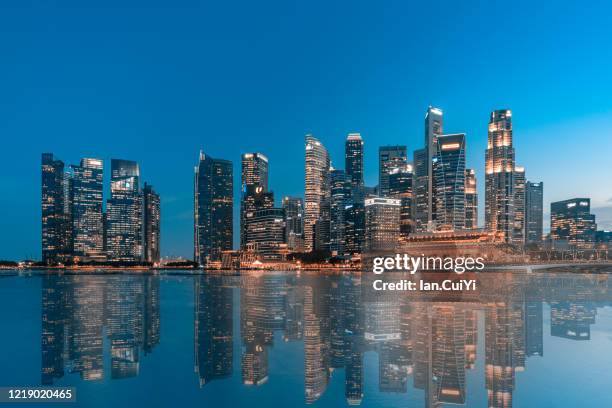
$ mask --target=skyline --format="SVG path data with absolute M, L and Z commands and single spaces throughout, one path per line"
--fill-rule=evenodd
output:
M 240 154 L 259 151 L 270 159 L 270 189 L 275 192 L 277 206 L 284 195 L 303 195 L 303 134 L 312 132 L 329 150 L 333 165 L 342 169 L 345 136 L 359 131 L 364 139 L 366 185 L 377 184 L 379 145 L 407 145 L 409 152 L 422 147 L 422 116 L 428 104 L 444 109 L 446 133 L 467 133 L 467 164 L 477 172 L 479 196 L 484 198 L 484 159 L 488 113 L 495 109 L 513 109 L 516 163 L 525 167 L 527 180 L 544 182 L 545 231 L 549 220 L 550 202 L 589 196 L 600 229 L 612 228 L 612 186 L 605 177 L 612 173 L 612 163 L 605 153 L 612 151 L 612 102 L 609 97 L 612 85 L 605 77 L 611 56 L 606 41 L 610 32 L 603 17 L 610 6 L 574 9 L 573 3 L 546 16 L 547 28 L 536 23 L 547 9 L 518 4 L 499 21 L 490 21 L 484 13 L 454 5 L 437 10 L 442 30 L 427 30 L 429 43 L 423 44 L 424 23 L 418 20 L 419 6 L 392 5 L 386 10 L 372 10 L 358 3 L 351 8 L 306 6 L 276 4 L 254 10 L 248 5 L 230 12 L 221 6 L 172 8 L 150 5 L 142 19 L 140 7 L 71 5 L 52 9 L 22 5 L 3 6 L 2 21 L 6 40 L 0 42 L 0 48 L 11 57 L 2 70 L 7 81 L 0 102 L 4 118 L 0 125 L 0 134 L 8 139 L 5 158 L 8 171 L 0 175 L 5 197 L 20 198 L 1 201 L 0 229 L 13 232 L 0 240 L 0 259 L 36 258 L 40 248 L 39 153 L 50 150 L 67 164 L 76 164 L 81 157 L 120 158 L 137 161 L 162 198 L 162 254 L 190 257 L 192 250 L 192 172 L 200 149 L 215 157 L 231 160 L 234 166 L 234 231 L 236 237 Z M 502 43 L 500 63 L 490 63 L 490 49 Z M 479 205 L 479 221 L 482 226 L 484 205 Z M 109 177 L 106 173 L 104 182 L 106 198 Z M 192 52 L 199 49 L 208 51 L 203 55 Z M 366 30 L 352 29 L 357 23 Z M 257 11 L 258 21 L 249 19 Z

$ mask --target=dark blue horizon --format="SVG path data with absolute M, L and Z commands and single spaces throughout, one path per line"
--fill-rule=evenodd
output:
M 551 202 L 581 196 L 591 197 L 599 229 L 612 227 L 612 159 L 612 82 L 608 76 L 612 58 L 610 16 L 612 4 L 605 2 L 448 2 L 429 3 L 387 2 L 383 8 L 368 2 L 314 2 L 222 3 L 187 1 L 110 1 L 102 3 L 25 1 L 0 5 L 0 52 L 4 57 L 0 66 L 0 126 L 6 170 L 1 173 L 0 228 L 0 259 L 40 258 L 40 153 L 52 152 L 67 164 L 77 163 L 82 156 L 105 159 L 105 177 L 108 181 L 111 157 L 134 160 L 140 163 L 141 179 L 153 185 L 162 197 L 162 255 L 192 256 L 193 172 L 199 151 L 234 162 L 236 226 L 241 153 L 262 152 L 270 159 L 270 184 L 278 203 L 283 195 L 304 195 L 304 134 L 313 133 L 328 147 L 335 167 L 344 168 L 344 139 L 349 132 L 361 132 L 365 143 L 365 179 L 368 186 L 377 184 L 377 153 L 379 145 L 406 144 L 410 154 L 423 145 L 423 117 L 428 104 L 444 109 L 446 131 L 467 133 L 467 166 L 477 169 L 481 225 L 484 205 L 484 154 L 490 110 L 512 108 L 517 164 L 525 166 L 528 180 L 545 182 L 545 223 Z

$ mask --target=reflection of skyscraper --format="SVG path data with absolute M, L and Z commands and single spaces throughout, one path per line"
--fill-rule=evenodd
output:
M 329 224 L 330 214 L 330 181 L 329 177 L 330 161 L 327 150 L 319 140 L 310 135 L 306 135 L 305 142 L 305 213 L 304 227 L 305 249 L 308 253 L 315 248 L 315 225 L 318 223 L 325 224 Z M 320 236 L 316 237 L 321 246 L 329 245 L 329 225 L 328 228 L 320 227 Z
M 46 385 L 53 384 L 54 380 L 63 377 L 65 364 L 64 357 L 66 354 L 65 346 L 68 341 L 68 334 L 66 329 L 67 319 L 71 312 L 69 305 L 69 279 L 63 276 L 50 275 L 46 275 L 41 278 L 42 296 L 41 311 L 41 384 Z
M 139 261 L 142 257 L 142 209 L 139 182 L 139 167 L 136 162 L 127 160 L 111 159 L 111 198 L 107 201 L 106 216 L 106 238 L 105 247 L 109 259 L 121 261 Z
M 514 389 L 515 373 L 513 362 L 513 341 L 514 331 L 512 325 L 512 314 L 507 303 L 500 302 L 487 305 L 485 311 L 485 384 L 487 389 L 488 399 L 488 406 L 494 408 L 507 408 L 512 407 L 512 394 Z
M 363 160 L 363 141 L 359 133 L 352 133 L 347 136 L 345 144 L 345 168 L 346 174 L 350 179 L 351 185 L 353 190 L 357 189 L 361 186 L 363 186 L 363 171 L 364 167 Z
M 596 309 L 594 305 L 584 302 L 551 302 L 551 334 L 552 336 L 575 340 L 590 340 L 590 326 L 595 323 Z
M 327 369 L 326 358 L 327 346 L 324 339 L 325 334 L 322 329 L 320 318 L 316 312 L 316 304 L 315 294 L 312 287 L 306 286 L 304 289 L 304 331 L 305 399 L 307 404 L 313 403 L 319 399 L 327 387 L 329 377 L 329 373 Z
M 526 243 L 536 243 L 541 242 L 543 234 L 543 182 L 526 182 L 525 201 L 525 237 Z
M 204 266 L 209 261 L 220 260 L 221 251 L 231 249 L 233 242 L 233 177 L 232 162 L 225 160 L 215 159 L 200 152 L 199 165 L 195 168 L 194 203 L 194 261 Z
M 396 169 L 405 168 L 407 161 L 407 150 L 406 146 L 379 146 L 379 194 L 382 197 L 388 197 L 390 192 L 389 179 L 389 174 Z
M 221 277 L 212 277 L 198 276 L 195 283 L 195 368 L 199 377 L 200 387 L 213 380 L 230 376 L 232 372 L 233 358 L 233 296 L 232 289 L 224 286 Z
M 71 191 L 72 199 L 72 222 L 74 255 L 91 259 L 103 259 L 103 223 L 102 208 L 103 186 L 103 164 L 101 159 L 84 158 L 79 165 L 72 165 L 72 187 Z
M 491 113 L 488 131 L 488 144 L 485 156 L 485 170 L 486 174 L 485 183 L 485 226 L 487 230 L 504 232 L 506 242 L 511 242 L 513 234 L 514 218 L 514 185 L 513 178 L 515 166 L 514 159 L 514 150 L 512 142 L 512 112 L 508 110 L 496 110 Z
M 438 135 L 434 146 L 436 150 L 433 159 L 434 190 L 433 190 L 435 205 L 434 225 L 436 230 L 461 230 L 465 228 L 465 153 L 466 147 L 465 134 Z
M 526 356 L 543 356 L 543 322 L 542 301 L 529 301 L 525 303 L 525 350 Z

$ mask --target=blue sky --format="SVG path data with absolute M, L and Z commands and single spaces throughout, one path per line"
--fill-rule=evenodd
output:
M 423 114 L 430 103 L 445 111 L 445 132 L 467 132 L 468 165 L 477 169 L 481 204 L 484 208 L 484 155 L 489 111 L 499 108 L 512 108 L 517 162 L 525 166 L 528 180 L 545 182 L 545 208 L 552 201 L 578 196 L 590 197 L 601 227 L 612 228 L 612 29 L 609 23 L 612 5 L 605 2 L 428 2 L 330 2 L 320 1 L 300 2 L 112 1 L 37 1 L 3 2 L 0 8 L 0 132 L 5 170 L 0 173 L 0 258 L 40 257 L 40 154 L 49 150 L 68 163 L 77 163 L 81 157 L 120 158 L 138 160 L 143 179 L 154 185 L 162 196 L 162 254 L 190 256 L 192 251 L 192 172 L 200 149 L 215 157 L 233 160 L 238 189 L 240 153 L 259 150 L 270 158 L 270 183 L 277 196 L 303 194 L 303 134 L 313 132 L 329 149 L 336 166 L 342 168 L 344 139 L 349 132 L 361 132 L 365 142 L 366 183 L 377 183 L 377 148 L 384 144 L 406 144 L 411 152 L 423 145 Z

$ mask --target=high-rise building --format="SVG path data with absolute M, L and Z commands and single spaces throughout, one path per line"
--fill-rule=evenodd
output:
M 465 134 L 449 134 L 436 137 L 435 147 L 436 151 L 433 157 L 434 182 L 435 214 L 435 229 L 449 231 L 461 230 L 465 228 L 465 154 L 466 147 Z
M 514 225 L 514 183 L 515 155 L 512 141 L 513 137 L 512 126 L 512 110 L 504 109 L 491 112 L 488 130 L 488 144 L 485 156 L 485 229 L 492 231 L 503 232 L 507 243 L 512 241 Z
M 524 235 L 526 243 L 538 243 L 542 241 L 543 233 L 543 182 L 527 182 L 525 190 L 525 230 Z
M 199 163 L 195 168 L 194 197 L 194 261 L 204 266 L 210 261 L 220 261 L 222 251 L 232 249 L 233 235 L 233 171 L 231 161 L 212 158 L 200 151 Z
M 59 262 L 66 259 L 70 255 L 71 249 L 71 244 L 70 201 L 67 186 L 68 180 L 64 172 L 64 163 L 60 160 L 55 159 L 52 153 L 42 153 L 42 193 L 41 198 L 42 220 L 42 261 L 45 263 L 52 263 Z
M 331 193 L 330 188 L 330 178 L 329 174 L 330 166 L 330 160 L 328 152 L 321 142 L 309 133 L 305 138 L 305 211 L 304 232 L 305 250 L 309 252 L 315 249 L 315 226 L 319 224 L 319 233 L 317 239 L 321 246 L 329 245 L 330 198 Z
M 102 211 L 103 205 L 103 161 L 95 158 L 83 158 L 79 165 L 72 165 L 71 192 L 72 210 L 73 252 L 76 257 L 92 260 L 104 260 L 105 256 L 103 252 L 103 215 Z
M 365 246 L 365 210 L 363 201 L 359 201 L 348 205 L 345 208 L 345 251 L 350 254 L 360 254 L 363 250 Z
M 331 187 L 330 222 L 330 251 L 336 255 L 343 255 L 345 251 L 345 208 L 349 199 L 351 190 L 351 180 L 347 175 L 344 170 L 332 169 L 330 173 Z
M 346 173 L 351 179 L 351 184 L 353 189 L 356 189 L 364 184 L 363 174 L 364 170 L 363 153 L 363 141 L 359 133 L 350 133 L 347 137 L 345 144 L 345 169 Z
M 111 198 L 107 201 L 106 222 L 106 238 L 105 247 L 107 255 L 110 260 L 125 261 L 139 261 L 142 257 L 142 206 L 139 183 L 139 167 L 136 162 L 127 160 L 111 159 L 111 184 L 110 188 Z
M 415 179 L 415 223 L 417 231 L 425 231 L 434 229 L 435 215 L 435 192 L 433 164 L 433 160 L 436 150 L 436 141 L 438 136 L 442 135 L 443 131 L 443 112 L 438 108 L 430 106 L 427 110 L 425 117 L 425 133 L 424 148 L 414 152 Z
M 244 249 L 246 244 L 246 222 L 247 214 L 251 213 L 260 208 L 257 203 L 258 199 L 257 196 L 268 192 L 268 175 L 269 171 L 268 158 L 260 153 L 244 153 L 241 162 L 242 167 L 241 176 L 241 198 L 240 217 L 241 233 L 240 237 L 241 241 L 241 249 Z
M 515 245 L 524 246 L 525 242 L 525 213 L 526 209 L 525 205 L 526 185 L 525 168 L 521 166 L 515 166 L 514 177 L 514 228 L 512 241 Z
M 389 173 L 395 169 L 406 167 L 407 162 L 407 146 L 379 146 L 379 177 L 378 194 L 382 197 L 389 197 Z
M 402 167 L 392 169 L 389 173 L 389 197 L 400 200 L 400 236 L 405 238 L 414 231 L 413 208 L 414 197 L 413 194 L 413 178 L 414 180 L 413 167 L 411 164 L 407 164 Z
M 401 201 L 397 199 L 385 198 L 373 198 L 365 200 L 365 249 L 370 251 L 383 250 L 392 250 L 396 247 L 399 236 L 400 230 L 399 226 Z
M 478 228 L 478 204 L 477 183 L 475 171 L 474 169 L 466 169 L 465 174 L 465 229 L 474 229 Z
M 597 227 L 595 220 L 595 215 L 590 213 L 590 198 L 576 198 L 552 203 L 551 204 L 551 238 L 554 240 L 565 240 L 575 247 L 586 249 L 592 248 L 595 241 L 595 235 Z
M 285 216 L 285 241 L 289 250 L 295 252 L 302 252 L 304 249 L 304 239 L 303 235 L 304 221 L 304 207 L 302 198 L 285 196 L 282 200 L 282 206 Z
M 288 251 L 285 241 L 285 216 L 283 208 L 260 208 L 248 214 L 246 223 L 247 229 L 247 247 L 252 248 L 264 260 L 284 260 Z
M 142 192 L 143 224 L 143 247 L 144 261 L 154 263 L 158 263 L 160 259 L 160 221 L 161 217 L 160 210 L 160 198 L 151 185 L 145 183 Z

